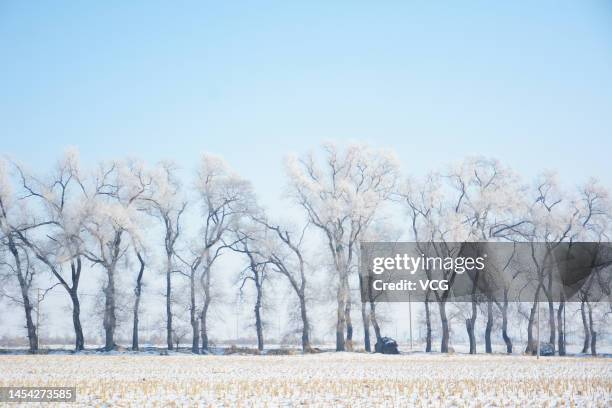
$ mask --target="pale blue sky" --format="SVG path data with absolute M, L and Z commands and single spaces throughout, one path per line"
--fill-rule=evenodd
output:
M 152 161 L 172 157 L 191 172 L 202 150 L 221 154 L 265 195 L 278 197 L 283 187 L 282 158 L 287 151 L 302 152 L 327 139 L 356 139 L 395 149 L 404 160 L 404 171 L 418 174 L 468 154 L 492 155 L 508 162 L 528 177 L 544 168 L 555 168 L 571 184 L 593 175 L 612 186 L 612 4 L 606 1 L 500 2 L 243 2 L 39 2 L 3 1 L 0 6 L 0 150 L 36 167 L 48 165 L 68 144 L 80 147 L 84 162 L 132 154 Z

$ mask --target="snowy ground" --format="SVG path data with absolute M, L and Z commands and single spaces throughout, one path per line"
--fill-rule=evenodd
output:
M 390 356 L 353 353 L 324 353 L 313 355 L 275 356 L 196 356 L 175 354 L 170 356 L 148 355 L 0 355 L 0 386 L 77 386 L 77 403 L 66 406 L 289 406 L 301 405 L 316 406 L 495 406 L 612 406 L 612 358 L 554 357 L 537 360 L 533 357 L 493 355 L 433 355 L 417 354 Z

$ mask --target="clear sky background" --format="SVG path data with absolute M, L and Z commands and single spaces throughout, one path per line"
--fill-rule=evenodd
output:
M 469 154 L 491 155 L 502 159 L 528 177 L 545 168 L 557 170 L 571 184 L 595 175 L 611 186 L 612 118 L 612 4 L 606 1 L 478 2 L 153 2 L 34 2 L 6 1 L 0 2 L 0 150 L 36 168 L 50 165 L 67 145 L 79 146 L 84 162 L 129 155 L 155 161 L 162 158 L 176 159 L 187 171 L 195 168 L 200 151 L 222 154 L 238 171 L 253 181 L 261 196 L 276 201 L 285 182 L 281 160 L 287 152 L 303 152 L 327 139 L 364 141 L 397 150 L 406 172 L 419 174 Z

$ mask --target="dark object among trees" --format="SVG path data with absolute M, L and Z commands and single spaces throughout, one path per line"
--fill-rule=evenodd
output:
M 554 344 L 541 342 L 540 345 L 540 355 L 543 356 L 554 356 L 555 354 L 555 349 Z
M 385 354 L 399 354 L 397 342 L 393 339 L 388 337 L 382 337 L 375 345 L 375 352 Z

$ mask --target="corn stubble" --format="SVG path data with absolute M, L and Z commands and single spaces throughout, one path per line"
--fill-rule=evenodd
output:
M 608 358 L 544 358 L 537 361 L 532 357 L 516 356 L 407 355 L 391 356 L 344 353 L 326 353 L 317 355 L 287 356 L 91 355 L 0 356 L 0 386 L 77 386 L 77 402 L 66 406 L 244 406 L 390 406 L 446 406 L 463 407 L 518 406 L 604 407 L 612 405 L 612 366 Z

